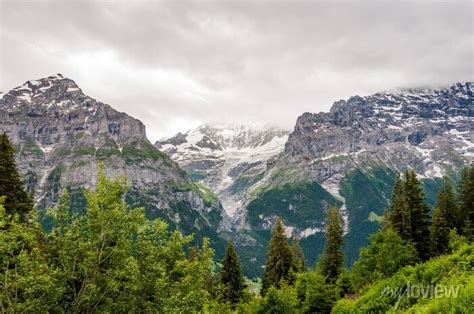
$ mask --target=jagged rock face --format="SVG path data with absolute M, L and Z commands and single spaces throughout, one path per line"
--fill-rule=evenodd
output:
M 459 83 L 446 89 L 427 90 L 409 90 L 394 94 L 380 93 L 365 97 L 356 96 L 344 101 L 335 102 L 329 113 L 310 114 L 306 113 L 299 117 L 294 130 L 285 146 L 285 156 L 280 159 L 285 163 L 300 163 L 305 170 L 305 176 L 322 182 L 337 173 L 369 160 L 381 162 L 393 170 L 402 170 L 408 166 L 417 169 L 419 174 L 427 176 L 441 175 L 448 166 L 456 167 L 474 159 L 474 110 L 472 90 L 472 83 Z
M 104 161 L 108 176 L 123 175 L 128 177 L 131 187 L 127 198 L 132 205 L 145 206 L 147 214 L 152 217 L 160 217 L 167 220 L 175 227 L 186 229 L 186 233 L 206 228 L 215 229 L 220 220 L 220 205 L 194 185 L 184 171 L 165 154 L 156 149 L 146 138 L 144 125 L 139 121 L 85 95 L 73 80 L 57 75 L 34 81 L 29 81 L 5 94 L 0 100 L 0 131 L 6 131 L 12 140 L 17 150 L 17 159 L 20 170 L 26 177 L 29 190 L 34 191 L 37 205 L 41 208 L 52 206 L 57 202 L 60 192 L 67 187 L 77 190 L 94 187 L 97 171 L 97 161 Z
M 340 200 L 340 182 L 348 172 L 358 169 L 382 168 L 400 172 L 413 167 L 422 178 L 430 178 L 441 177 L 450 170 L 456 170 L 474 160 L 474 110 L 472 88 L 472 82 L 456 84 L 446 89 L 405 90 L 398 93 L 379 93 L 364 97 L 356 96 L 336 102 L 328 113 L 305 113 L 298 118 L 293 132 L 290 134 L 283 153 L 270 164 L 264 179 L 269 187 L 291 182 L 318 182 Z
M 10 124 L 18 125 L 18 129 L 10 134 L 14 141 L 19 141 L 34 138 L 39 144 L 47 146 L 57 143 L 71 135 L 81 132 L 85 132 L 93 136 L 88 144 L 97 144 L 105 138 L 111 138 L 115 141 L 122 143 L 138 138 L 145 139 L 145 127 L 141 122 L 115 110 L 109 106 L 99 102 L 83 94 L 80 88 L 71 80 L 58 75 L 35 81 L 30 81 L 12 90 L 3 96 L 0 108 L 4 111 L 5 117 Z
M 184 134 L 180 133 L 169 139 L 157 142 L 155 146 L 166 152 L 197 180 L 202 181 L 218 195 L 228 215 L 233 215 L 234 223 L 238 223 L 238 214 L 245 197 L 246 184 L 264 173 L 268 159 L 277 155 L 282 151 L 289 132 L 281 129 L 263 126 L 223 125 L 203 125 Z M 227 223 L 225 227 L 230 227 Z

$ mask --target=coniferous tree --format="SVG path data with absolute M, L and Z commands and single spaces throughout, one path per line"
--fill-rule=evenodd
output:
M 463 233 L 470 239 L 473 240 L 474 238 L 474 166 L 471 166 L 464 169 L 462 173 L 461 180 L 459 186 L 459 224 L 461 225 Z
M 221 273 L 220 271 L 219 281 L 223 288 L 222 295 L 223 300 L 230 303 L 234 306 L 239 303 L 242 297 L 245 286 L 241 271 L 241 268 L 235 248 L 232 242 L 229 242 L 226 250 L 222 268 Z
M 30 212 L 33 208 L 33 202 L 31 196 L 26 191 L 17 170 L 14 155 L 14 149 L 6 133 L 3 133 L 0 137 L 0 196 L 5 196 L 4 205 L 7 215 L 18 213 L 21 222 L 26 221 Z
M 306 268 L 305 259 L 304 253 L 301 247 L 301 245 L 299 237 L 295 236 L 292 241 L 291 248 L 292 253 L 293 255 L 293 259 L 294 271 L 298 273 L 304 272 Z
M 280 287 L 282 281 L 290 279 L 290 271 L 293 266 L 293 259 L 291 250 L 286 236 L 284 230 L 283 222 L 279 217 L 276 221 L 269 244 L 268 253 L 265 269 L 262 279 L 262 283 L 261 294 L 264 295 L 271 286 L 278 288 Z
M 449 243 L 449 235 L 450 229 L 448 225 L 447 220 L 445 216 L 445 211 L 438 207 L 436 207 L 433 213 L 433 217 L 432 222 L 430 229 L 431 245 L 431 252 L 432 256 L 438 256 L 444 254 L 448 251 Z
M 400 176 L 398 175 L 393 189 L 392 196 L 390 211 L 390 218 L 391 224 L 395 231 L 397 231 L 401 237 L 405 240 L 411 240 L 411 223 L 410 210 L 408 206 L 406 196 L 404 182 Z
M 344 258 L 342 249 L 343 243 L 343 232 L 341 224 L 341 219 L 338 208 L 333 207 L 328 209 L 326 223 L 326 241 L 324 253 L 321 261 L 320 270 L 323 275 L 326 276 L 328 282 L 335 283 L 343 270 Z
M 454 192 L 451 180 L 446 176 L 443 177 L 444 182 L 442 187 L 438 194 L 436 206 L 440 211 L 440 216 L 442 216 L 445 221 L 447 228 L 451 229 L 455 228 L 459 230 L 459 218 L 458 209 Z
M 417 250 L 419 258 L 422 260 L 428 259 L 430 255 L 430 230 L 429 209 L 425 202 L 425 196 L 421 184 L 417 178 L 414 170 L 406 171 L 405 191 L 407 203 L 410 212 L 411 232 L 411 238 Z

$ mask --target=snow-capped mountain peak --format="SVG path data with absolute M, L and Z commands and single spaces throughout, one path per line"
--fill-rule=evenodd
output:
M 12 89 L 1 97 L 3 101 L 0 105 L 1 108 L 9 112 L 15 112 L 26 107 L 41 110 L 47 110 L 51 108 L 66 110 L 75 105 L 81 102 L 83 108 L 90 108 L 93 99 L 83 94 L 82 90 L 78 86 L 73 80 L 64 77 L 59 73 L 54 75 L 36 80 L 30 80 L 19 86 Z
M 215 192 L 220 195 L 221 200 L 227 213 L 232 215 L 240 205 L 239 201 L 231 190 L 233 186 L 241 177 L 259 174 L 265 172 L 267 161 L 271 158 L 281 153 L 288 138 L 289 131 L 283 129 L 261 125 L 227 125 L 205 124 L 185 133 L 180 133 L 168 139 L 157 142 L 156 147 L 167 153 L 185 169 L 197 180 L 202 180 Z

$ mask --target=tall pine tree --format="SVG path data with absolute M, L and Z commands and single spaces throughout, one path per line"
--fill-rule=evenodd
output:
M 261 294 L 264 295 L 271 286 L 279 288 L 282 281 L 290 279 L 290 271 L 293 266 L 293 261 L 292 252 L 288 243 L 288 240 L 284 232 L 284 226 L 281 218 L 277 218 L 274 229 L 273 229 L 271 238 L 269 242 L 268 254 L 265 269 L 262 280 Z
M 474 240 L 474 166 L 472 166 L 464 169 L 462 173 L 461 180 L 459 186 L 459 215 L 460 219 L 459 224 L 461 224 L 463 233 L 471 240 Z
M 25 222 L 28 218 L 30 212 L 33 208 L 33 202 L 31 196 L 26 191 L 17 170 L 14 155 L 14 149 L 6 133 L 3 133 L 0 137 L 0 196 L 5 196 L 4 206 L 7 214 L 11 215 L 15 213 L 19 215 L 20 221 Z
M 429 209 L 425 202 L 425 197 L 422 186 L 418 179 L 414 170 L 406 171 L 405 192 L 407 204 L 409 209 L 411 225 L 411 239 L 417 250 L 419 258 L 422 260 L 427 260 L 430 256 L 430 222 Z
M 438 256 L 447 253 L 448 249 L 450 228 L 449 227 L 445 216 L 445 212 L 441 208 L 437 207 L 434 209 L 432 223 L 430 228 L 431 246 L 431 252 L 432 256 Z
M 405 240 L 411 240 L 411 224 L 410 209 L 409 209 L 406 197 L 404 182 L 400 176 L 398 175 L 393 189 L 390 210 L 390 223 L 394 230 Z
M 234 306 L 239 303 L 242 297 L 245 286 L 241 271 L 241 266 L 234 246 L 232 242 L 229 242 L 226 250 L 224 259 L 222 263 L 223 264 L 221 272 L 220 271 L 219 281 L 223 289 L 222 294 L 222 298 L 224 302 L 229 302 Z
M 292 240 L 291 249 L 293 256 L 294 271 L 298 273 L 301 273 L 305 271 L 306 267 L 305 258 L 303 250 L 302 250 L 300 241 L 299 237 L 295 236 Z
M 441 211 L 440 215 L 444 218 L 447 228 L 452 229 L 456 228 L 458 230 L 460 229 L 459 222 L 460 221 L 459 216 L 458 209 L 452 183 L 448 176 L 444 176 L 444 181 L 443 185 L 438 194 L 436 206 Z
M 326 276 L 328 282 L 335 283 L 342 271 L 343 271 L 344 257 L 342 249 L 343 243 L 343 232 L 341 224 L 341 219 L 338 208 L 332 207 L 327 210 L 326 229 L 326 241 L 324 253 L 321 261 L 320 270 L 323 275 Z

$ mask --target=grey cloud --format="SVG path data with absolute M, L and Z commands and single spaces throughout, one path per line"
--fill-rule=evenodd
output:
M 474 79 L 474 58 L 473 1 L 434 2 L 430 1 L 318 1 L 204 1 L 27 1 L 0 1 L 0 66 L 0 90 L 5 91 L 27 80 L 59 72 L 76 80 L 86 93 L 144 121 L 152 139 L 188 128 L 194 124 L 209 120 L 236 122 L 259 121 L 290 127 L 301 112 L 327 110 L 333 101 L 355 94 L 369 94 L 380 90 L 417 86 L 437 86 Z

